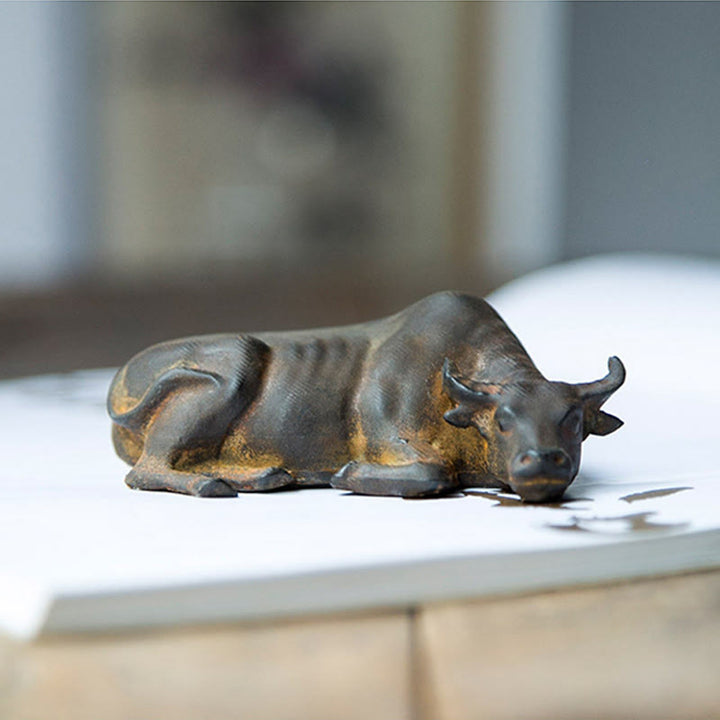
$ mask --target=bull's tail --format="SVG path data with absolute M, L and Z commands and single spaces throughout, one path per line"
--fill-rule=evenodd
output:
M 180 387 L 201 382 L 210 382 L 214 384 L 220 384 L 221 380 L 220 376 L 209 371 L 186 368 L 172 368 L 161 375 L 153 382 L 135 406 L 124 412 L 119 412 L 115 404 L 116 389 L 121 381 L 122 369 L 116 376 L 112 383 L 107 402 L 108 413 L 113 422 L 134 432 L 140 431 L 156 410 L 169 394 Z

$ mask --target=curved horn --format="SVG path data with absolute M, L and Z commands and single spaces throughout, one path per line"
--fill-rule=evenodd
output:
M 458 402 L 477 403 L 480 395 L 466 386 L 453 376 L 450 370 L 450 363 L 447 357 L 443 364 L 443 386 L 450 396 Z
M 625 379 L 626 375 L 625 367 L 618 357 L 613 356 L 608 359 L 608 365 L 609 371 L 607 375 L 601 379 L 590 383 L 581 383 L 574 385 L 577 391 L 579 396 L 582 400 L 595 400 L 598 407 L 614 392 L 622 385 Z
M 474 389 L 469 387 L 456 378 L 450 371 L 450 362 L 447 357 L 443 364 L 443 386 L 448 395 L 458 402 L 469 404 L 476 407 L 480 403 L 491 401 L 497 399 L 498 386 L 482 384 Z

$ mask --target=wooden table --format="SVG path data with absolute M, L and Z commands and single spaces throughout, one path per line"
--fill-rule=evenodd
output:
M 633 718 L 708 718 L 720 716 L 720 570 L 644 581 L 535 594 L 430 605 L 377 614 L 310 617 L 295 620 L 98 635 L 57 636 L 29 643 L 0 640 L 0 717 L 9 720 L 122 720 L 155 718 L 228 720 L 232 718 L 336 720 L 340 718 L 407 720 Z

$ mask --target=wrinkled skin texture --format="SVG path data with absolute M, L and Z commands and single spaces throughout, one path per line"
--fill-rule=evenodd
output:
M 513 333 L 485 300 L 450 292 L 433 295 L 389 318 L 353 326 L 288 333 L 232 334 L 186 338 L 154 346 L 136 355 L 115 376 L 108 399 L 116 451 L 133 467 L 125 480 L 132 488 L 171 491 L 209 497 L 303 486 L 331 486 L 365 494 L 425 497 L 476 485 L 510 488 L 530 503 L 557 500 L 579 472 L 581 442 L 590 434 L 606 435 L 623 423 L 599 408 L 624 381 L 624 369 L 618 358 L 610 358 L 608 376 L 598 381 L 576 385 L 548 381 L 541 375 Z

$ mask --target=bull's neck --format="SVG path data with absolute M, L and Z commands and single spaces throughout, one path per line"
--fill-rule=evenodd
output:
M 500 385 L 504 385 L 541 380 L 542 376 L 529 358 L 517 358 L 505 355 L 489 357 L 472 371 L 471 379 L 477 382 L 488 382 Z
M 483 333 L 484 337 L 477 338 L 475 342 L 471 343 L 468 354 L 464 359 L 464 374 L 469 380 L 477 382 L 488 382 L 503 384 L 541 380 L 543 377 L 517 338 L 505 327 L 503 332 Z

